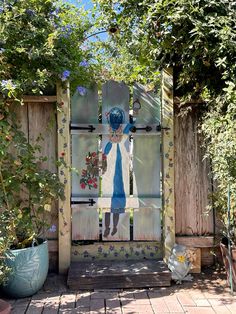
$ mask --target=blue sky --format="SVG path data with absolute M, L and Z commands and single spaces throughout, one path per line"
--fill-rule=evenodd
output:
M 93 8 L 93 4 L 91 0 L 64 0 L 64 1 L 72 4 L 78 6 L 81 4 L 83 5 L 86 10 L 88 10 L 92 8 Z M 105 33 L 98 35 L 99 39 L 103 41 L 106 40 L 107 40 L 107 34 Z M 90 40 L 92 41 L 97 40 L 93 37 L 92 36 Z
M 80 0 L 82 1 L 74 0 L 66 0 L 66 2 L 73 3 L 71 4 L 78 5 L 79 2 L 83 3 L 81 4 L 84 5 L 85 9 L 89 9 L 93 7 L 92 1 L 88 0 Z

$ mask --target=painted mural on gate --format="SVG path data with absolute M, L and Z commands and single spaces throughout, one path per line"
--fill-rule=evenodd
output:
M 112 153 L 114 156 L 112 164 L 108 164 L 108 167 L 114 167 L 114 176 L 112 181 L 112 187 L 113 193 L 111 199 L 111 207 L 110 213 L 105 213 L 105 229 L 103 235 L 106 238 L 109 234 L 113 236 L 117 233 L 117 229 L 119 221 L 119 215 L 125 212 L 126 202 L 126 196 L 124 188 L 123 174 L 122 165 L 122 155 L 120 146 L 123 145 L 128 152 L 127 140 L 128 141 L 127 136 L 124 140 L 123 134 L 128 135 L 130 126 L 130 124 L 127 124 L 123 131 L 123 124 L 125 121 L 125 114 L 122 109 L 117 107 L 113 107 L 109 112 L 106 112 L 106 118 L 109 125 L 109 140 L 104 149 L 105 157 Z M 112 231 L 110 227 L 111 217 L 111 213 L 113 218 L 113 228 Z
M 155 97 L 144 90 L 142 86 L 137 85 L 134 89 L 134 100 L 132 110 L 130 112 L 130 90 L 124 83 L 109 81 L 102 86 L 102 106 L 99 105 L 96 88 L 84 96 L 76 95 L 72 104 L 72 121 L 74 132 L 72 128 L 72 167 L 78 170 L 78 177 L 72 175 L 72 240 L 77 241 L 83 240 L 108 241 L 161 241 L 160 180 L 160 133 L 156 130 L 159 123 L 159 104 Z M 84 114 L 84 106 L 89 107 L 89 114 Z M 90 204 L 91 199 L 95 204 Z

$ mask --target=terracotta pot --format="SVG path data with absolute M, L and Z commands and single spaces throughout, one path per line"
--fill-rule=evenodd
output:
M 10 304 L 0 299 L 0 314 L 9 314 L 11 312 L 11 308 Z
M 220 247 L 224 264 L 226 270 L 227 276 L 227 281 L 230 286 L 230 275 L 229 258 L 229 254 L 227 242 L 225 243 L 220 243 Z M 232 266 L 232 270 L 233 286 L 233 290 L 236 291 L 236 247 L 234 246 L 232 247 L 231 248 Z

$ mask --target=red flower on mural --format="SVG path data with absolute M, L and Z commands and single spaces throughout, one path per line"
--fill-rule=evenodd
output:
M 101 158 L 100 156 L 101 155 L 97 152 L 89 152 L 85 159 L 85 162 L 87 167 L 86 169 L 82 169 L 81 174 L 80 185 L 83 190 L 87 187 L 90 189 L 94 188 L 95 189 L 99 188 L 98 187 L 98 183 L 97 185 L 99 174 L 100 176 L 100 168 L 102 173 L 106 172 L 107 163 L 107 159 L 105 154 L 102 154 Z
M 86 185 L 83 181 L 80 185 L 82 189 L 85 189 L 86 187 Z
M 91 177 L 89 180 L 88 178 L 88 183 L 89 185 L 93 184 L 93 179 Z

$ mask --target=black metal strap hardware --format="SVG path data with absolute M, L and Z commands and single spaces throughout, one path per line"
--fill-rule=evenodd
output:
M 72 124 L 71 129 L 72 130 L 88 130 L 88 132 L 94 132 L 92 131 L 96 130 L 95 126 L 94 128 L 93 125 L 88 125 L 88 127 L 73 126 Z
M 157 132 L 161 132 L 161 130 L 170 130 L 170 128 L 166 127 L 161 127 L 160 123 L 158 126 L 157 124 L 156 130 Z
M 133 134 L 134 133 L 138 130 L 146 130 L 146 132 L 150 132 L 152 129 L 152 127 L 148 126 L 141 128 L 139 128 L 134 126 L 130 128 L 130 130 Z
M 87 200 L 89 201 L 71 201 L 72 206 L 74 204 L 89 204 L 89 206 L 92 206 L 97 203 L 92 199 Z

